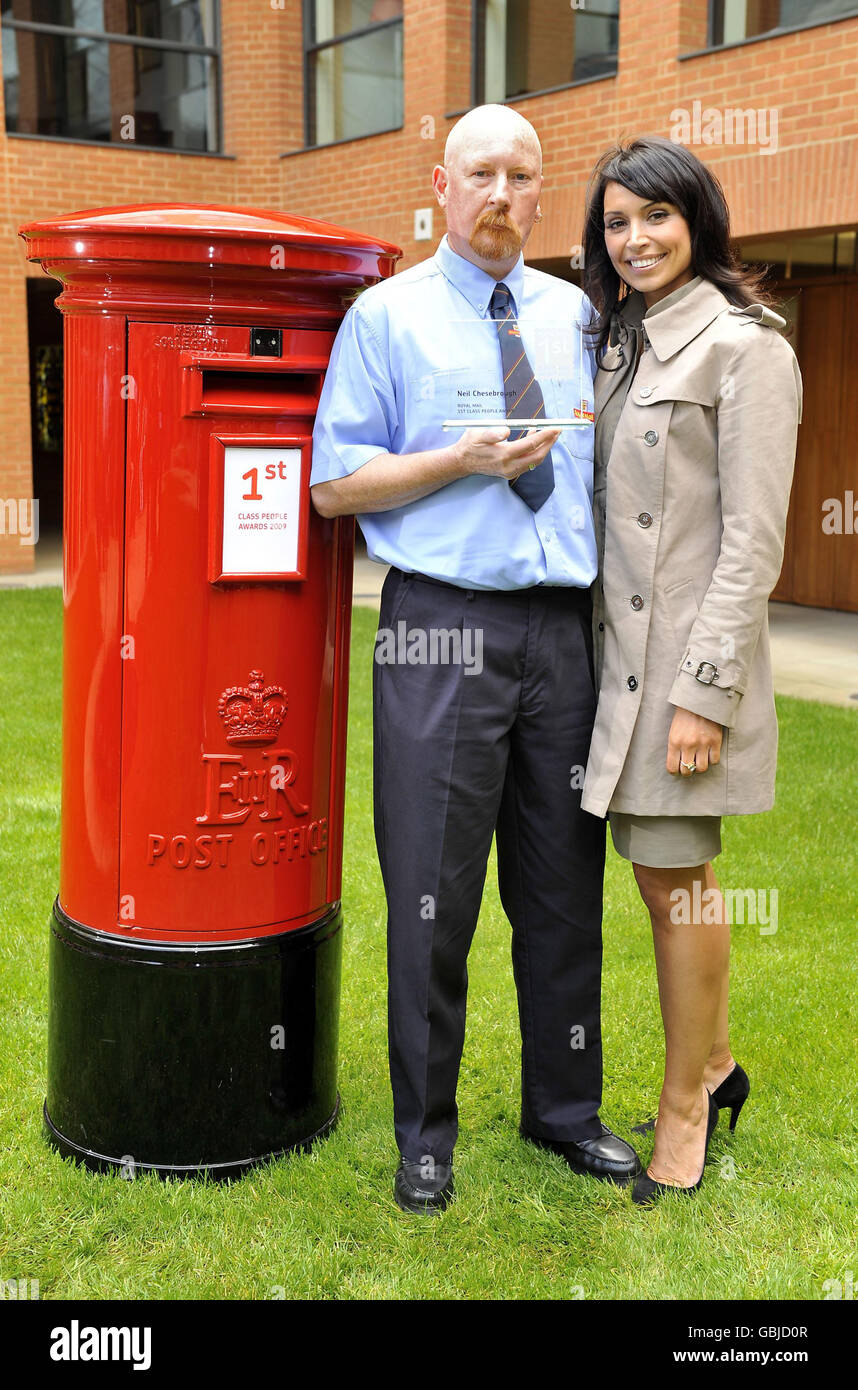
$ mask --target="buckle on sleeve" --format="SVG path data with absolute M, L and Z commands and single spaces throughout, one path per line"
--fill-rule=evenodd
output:
M 698 681 L 704 684 L 710 685 L 717 679 L 719 672 L 715 664 L 711 662 L 704 661 L 699 664 L 694 676 Z

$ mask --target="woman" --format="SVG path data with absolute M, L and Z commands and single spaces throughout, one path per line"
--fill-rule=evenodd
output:
M 749 1089 L 748 1077 L 732 1058 L 728 1030 L 729 927 L 711 862 L 720 851 L 720 816 L 765 811 L 773 804 L 777 738 L 767 626 L 767 599 L 779 576 L 801 401 L 801 381 L 795 357 L 754 276 L 740 267 L 730 246 L 728 209 L 717 178 L 687 148 L 656 136 L 614 147 L 598 163 L 589 194 L 584 250 L 586 290 L 598 313 L 597 341 L 595 510 L 601 560 L 594 615 L 600 695 L 582 803 L 586 811 L 609 818 L 615 849 L 630 861 L 652 924 L 665 1042 L 665 1072 L 649 1170 L 636 1181 L 632 1199 L 644 1205 L 671 1188 L 694 1192 L 702 1180 L 706 1151 L 720 1108 L 730 1105 L 732 1130 Z

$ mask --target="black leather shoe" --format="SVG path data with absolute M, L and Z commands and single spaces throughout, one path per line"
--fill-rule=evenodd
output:
M 579 1141 L 553 1141 L 534 1136 L 522 1129 L 520 1133 L 524 1139 L 538 1146 L 559 1154 L 574 1172 L 625 1185 L 641 1173 L 642 1168 L 635 1150 L 602 1123 L 602 1136 L 595 1139 Z
M 703 1179 L 710 1138 L 718 1122 L 719 1110 L 713 1095 L 707 1092 L 708 1114 L 703 1163 L 699 1179 L 688 1187 L 658 1181 L 650 1177 L 648 1172 L 638 1178 L 632 1191 L 632 1200 L 636 1205 L 651 1206 L 665 1193 L 674 1192 L 690 1196 L 700 1188 Z
M 730 1107 L 730 1120 L 729 1127 L 731 1132 L 735 1130 L 741 1110 L 747 1099 L 750 1091 L 750 1083 L 747 1074 L 739 1063 L 735 1063 L 734 1068 L 716 1089 L 711 1093 L 712 1097 L 719 1109 Z
M 394 1179 L 394 1196 L 399 1207 L 404 1211 L 420 1213 L 431 1213 L 445 1209 L 455 1197 L 452 1167 L 452 1157 L 445 1162 L 427 1158 L 417 1162 L 409 1161 L 400 1154 L 400 1163 Z

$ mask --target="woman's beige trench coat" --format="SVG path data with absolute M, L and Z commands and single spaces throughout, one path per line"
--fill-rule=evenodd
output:
M 714 815 L 765 811 L 773 805 L 777 742 L 766 603 L 780 572 L 802 394 L 800 373 L 793 350 L 777 330 L 785 320 L 761 306 L 737 310 L 712 283 L 697 277 L 646 312 L 642 296 L 635 292 L 624 302 L 617 326 L 620 341 L 607 351 L 594 388 L 597 416 L 594 500 L 601 569 L 594 588 L 594 627 L 599 700 L 582 798 L 583 809 L 601 817 L 611 810 L 640 815 Z M 677 706 L 724 725 L 720 763 L 702 774 L 683 777 L 666 772 L 668 732 Z M 634 369 L 640 333 L 645 343 L 636 375 Z

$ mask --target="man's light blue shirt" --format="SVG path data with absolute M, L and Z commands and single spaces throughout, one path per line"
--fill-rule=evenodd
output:
M 547 417 L 584 419 L 584 425 L 564 431 L 551 451 L 555 477 L 555 491 L 535 514 L 501 477 L 472 475 L 456 480 L 421 499 L 388 511 L 359 515 L 370 558 L 471 588 L 511 590 L 539 584 L 588 587 L 598 571 L 592 513 L 593 463 L 593 353 L 582 333 L 591 308 L 578 287 L 526 266 L 521 257 L 504 281 L 511 293 L 522 342 L 543 393 Z M 484 419 L 504 419 L 499 331 L 488 309 L 497 281 L 451 249 L 445 235 L 433 257 L 365 291 L 347 313 L 334 344 L 314 428 L 311 485 L 349 475 L 381 453 L 407 454 L 447 447 L 460 435 L 442 428 L 444 420 L 461 420 L 463 429 Z

